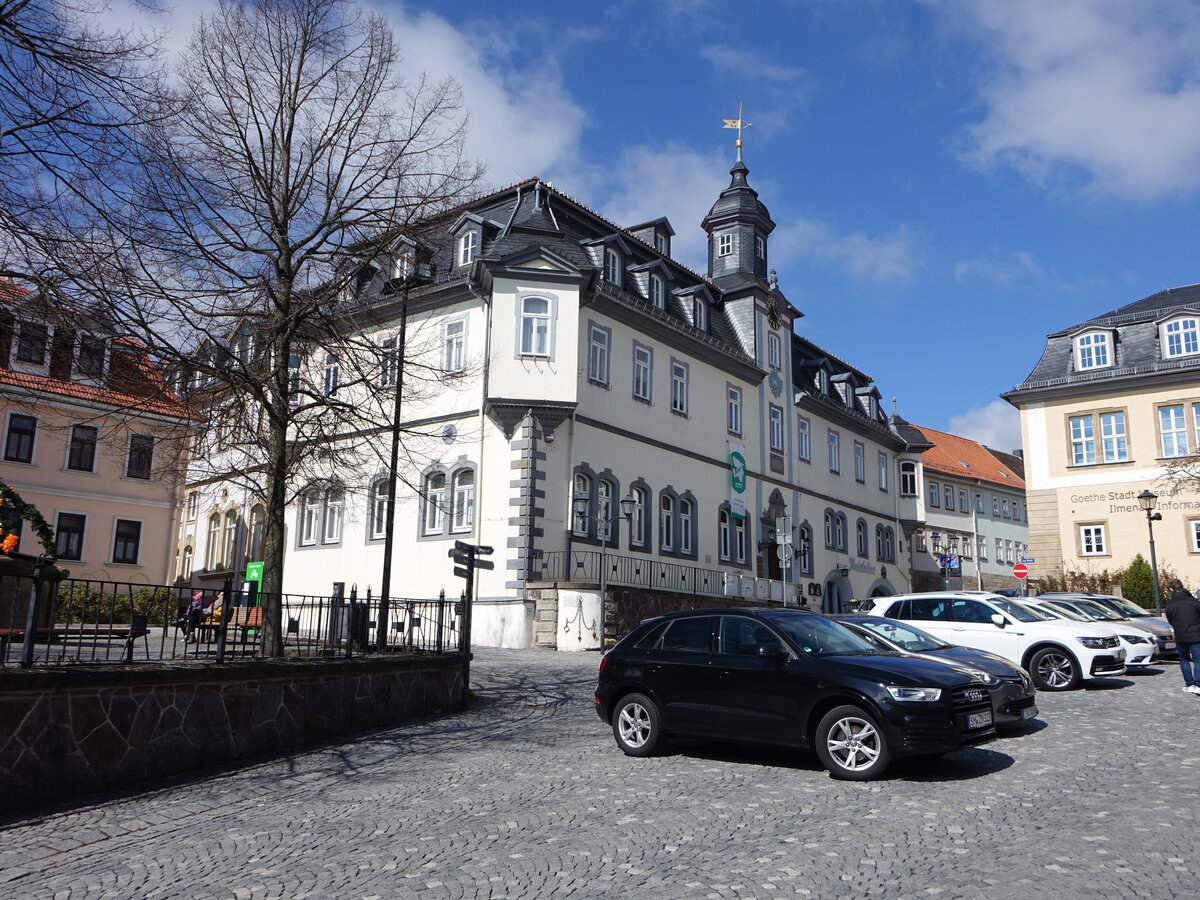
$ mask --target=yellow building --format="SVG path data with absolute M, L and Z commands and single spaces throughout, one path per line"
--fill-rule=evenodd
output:
M 1147 515 L 1137 498 L 1146 489 L 1158 495 L 1154 535 L 1159 565 L 1173 568 L 1186 583 L 1200 586 L 1200 494 L 1164 477 L 1171 461 L 1200 452 L 1200 284 L 1166 290 L 1049 336 L 1043 356 L 1025 381 L 1002 396 L 1020 410 L 1025 458 L 1032 577 L 1065 571 L 1098 571 L 1125 567 L 1138 553 L 1150 559 Z

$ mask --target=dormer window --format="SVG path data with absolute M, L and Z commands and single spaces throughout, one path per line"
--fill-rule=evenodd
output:
M 620 252 L 616 249 L 612 247 L 606 247 L 604 254 L 604 280 L 618 287 L 622 285 L 623 266 Z
M 817 369 L 814 378 L 815 387 L 817 392 L 823 395 L 827 394 L 829 389 L 828 374 L 824 369 Z
M 663 255 L 669 255 L 669 247 L 667 235 L 660 231 L 655 231 L 654 244 L 656 250 Z
M 43 367 L 46 363 L 46 352 L 49 336 L 49 328 L 45 323 L 23 322 L 19 326 L 15 357 L 17 361 Z
M 773 370 L 777 370 L 781 368 L 781 341 L 778 334 L 772 332 L 767 334 L 767 359 L 769 367 Z
M 1084 370 L 1110 366 L 1112 361 L 1110 345 L 1110 335 L 1106 332 L 1094 332 L 1079 336 L 1075 341 L 1076 359 L 1076 370 Z
M 694 324 L 696 328 L 706 332 L 708 328 L 707 321 L 707 310 L 704 300 L 700 298 L 694 298 L 693 303 L 693 316 Z
M 732 255 L 733 251 L 733 235 L 729 233 L 718 235 L 717 242 L 717 256 L 722 257 Z
M 1175 319 L 1166 323 L 1162 326 L 1160 339 L 1162 345 L 1164 358 L 1170 358 L 1193 355 L 1200 353 L 1200 320 L 1193 317 Z
M 649 282 L 648 291 L 651 304 L 660 309 L 665 309 L 665 304 L 666 288 L 664 278 L 660 275 L 652 273 L 649 277 Z
M 75 362 L 75 375 L 80 378 L 94 380 L 101 380 L 104 376 L 106 360 L 107 346 L 105 339 L 82 333 L 78 341 Z
M 459 239 L 458 246 L 458 266 L 464 266 L 471 264 L 479 255 L 480 243 L 480 232 L 471 230 L 463 233 Z

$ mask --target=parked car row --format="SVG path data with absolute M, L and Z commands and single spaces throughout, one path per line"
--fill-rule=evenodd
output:
M 1095 595 L 1050 595 L 1020 600 L 977 590 L 876 597 L 862 603 L 856 615 L 831 616 L 788 608 L 687 610 L 644 621 L 601 658 L 595 700 L 598 716 L 612 727 L 617 746 L 630 756 L 647 756 L 659 751 L 669 736 L 686 736 L 813 749 L 832 777 L 859 780 L 878 778 L 895 758 L 939 755 L 996 739 L 996 726 L 1024 721 L 1038 715 L 1035 690 L 1069 690 L 1086 680 L 1123 674 L 1128 666 L 1147 666 L 1174 649 L 1170 626 L 1119 600 Z

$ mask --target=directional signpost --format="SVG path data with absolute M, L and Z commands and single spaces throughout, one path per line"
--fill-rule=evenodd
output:
M 463 665 L 461 708 L 466 709 L 468 704 L 471 651 L 471 629 L 473 586 L 475 569 L 490 570 L 494 569 L 494 561 L 477 558 L 481 556 L 491 556 L 494 552 L 494 548 L 486 545 L 473 545 L 457 539 L 447 555 L 454 561 L 453 575 L 466 579 L 466 585 L 463 595 L 462 629 L 461 634 L 463 657 Z

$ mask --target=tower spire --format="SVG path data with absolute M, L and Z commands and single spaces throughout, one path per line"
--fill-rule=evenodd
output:
M 742 132 L 743 128 L 751 127 L 752 123 L 743 121 L 742 114 L 743 104 L 739 102 L 738 119 L 723 119 L 723 128 L 737 130 L 736 149 L 736 163 L 742 164 L 742 149 L 743 145 Z

